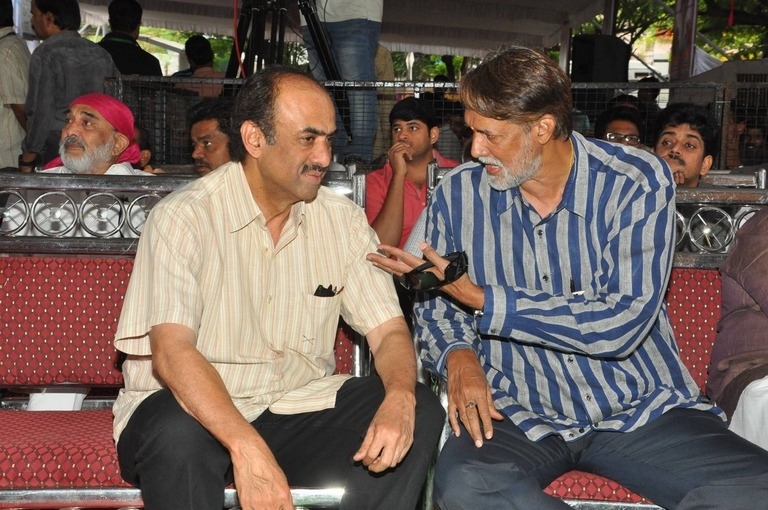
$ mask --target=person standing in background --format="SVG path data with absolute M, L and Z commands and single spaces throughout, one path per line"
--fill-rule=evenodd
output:
M 110 30 L 98 44 L 110 53 L 116 66 L 122 74 L 127 75 L 162 76 L 162 70 L 159 60 L 154 56 L 140 47 L 137 41 L 141 25 L 143 10 L 139 3 L 135 0 L 113 0 L 108 6 Z
M 30 53 L 24 41 L 16 35 L 13 28 L 14 24 L 13 6 L 11 0 L 0 0 L 0 60 L 3 64 L 3 71 L 0 75 L 0 168 L 17 167 L 17 158 L 21 151 L 21 143 L 24 137 L 26 126 L 26 118 L 24 112 L 24 104 L 27 94 Z
M 389 131 L 388 114 L 397 101 L 394 88 L 380 87 L 377 90 L 377 113 L 376 132 L 374 138 L 373 154 L 375 159 L 381 156 L 386 157 L 386 153 L 389 148 Z M 376 81 L 394 81 L 395 77 L 393 61 L 390 50 L 379 43 L 375 55 Z
M 78 0 L 32 0 L 30 22 L 36 34 L 43 42 L 32 54 L 29 71 L 29 88 L 25 106 L 27 121 L 27 133 L 22 145 L 23 152 L 19 159 L 19 167 L 24 172 L 31 172 L 37 166 L 43 165 L 58 155 L 61 130 L 64 125 L 68 106 L 73 99 L 89 92 L 103 92 L 106 78 L 120 75 L 109 53 L 97 44 L 83 37 L 77 32 L 82 22 Z
M 381 24 L 383 13 L 383 0 L 319 0 L 316 5 L 318 19 L 328 36 L 329 50 L 337 65 L 342 80 L 359 81 L 376 81 L 375 57 L 381 31 Z M 334 149 L 348 159 L 357 159 L 367 163 L 373 159 L 373 145 L 377 122 L 376 105 L 376 89 L 354 89 L 347 91 L 351 132 L 349 141 L 345 146 L 343 132 L 335 140 Z M 308 52 L 310 68 L 316 79 L 322 82 L 328 78 L 319 59 L 318 50 L 307 26 L 302 26 L 303 38 Z M 340 131 L 343 124 L 337 121 Z M 302 19 L 302 25 L 307 21 Z M 339 112 L 343 115 L 348 112 Z

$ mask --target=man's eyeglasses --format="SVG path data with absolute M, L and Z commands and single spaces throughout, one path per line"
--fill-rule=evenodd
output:
M 445 278 L 442 280 L 435 274 L 426 270 L 434 266 L 433 262 L 427 261 L 401 276 L 397 277 L 397 282 L 409 291 L 424 291 L 434 289 L 453 282 L 458 279 L 466 273 L 468 266 L 468 261 L 466 253 L 462 252 L 455 252 L 442 256 L 450 262 L 446 267 L 443 272 Z
M 611 132 L 605 133 L 605 139 L 612 142 L 621 143 L 628 144 L 626 145 L 636 146 L 640 144 L 640 138 L 638 135 L 630 134 L 624 134 Z

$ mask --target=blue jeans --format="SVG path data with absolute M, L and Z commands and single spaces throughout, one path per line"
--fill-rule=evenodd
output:
M 674 409 L 631 432 L 593 432 L 572 443 L 567 443 L 558 436 L 548 436 L 537 442 L 530 441 L 508 418 L 493 424 L 494 436 L 477 449 L 465 429 L 458 438 L 451 435 L 443 447 L 437 462 L 434 487 L 436 504 L 442 510 L 481 508 L 568 510 L 568 504 L 544 494 L 541 490 L 562 473 L 576 469 L 609 477 L 660 506 L 680 510 L 738 510 L 756 507 L 756 502 L 768 500 L 768 452 L 732 433 L 718 416 L 710 412 L 687 409 Z
M 329 38 L 330 53 L 335 60 L 342 80 L 355 81 L 372 81 L 376 80 L 375 65 L 375 56 L 381 29 L 381 23 L 360 19 L 354 19 L 341 22 L 322 23 Z M 356 88 L 345 93 L 349 104 L 349 112 L 342 112 L 348 115 L 351 127 L 350 140 L 345 139 L 342 121 L 337 108 L 337 127 L 341 136 L 337 136 L 334 145 L 335 152 L 342 156 L 356 155 L 366 161 L 373 159 L 373 142 L 376 129 L 377 115 L 376 91 L 374 87 L 364 88 Z M 324 82 L 327 78 L 319 58 L 318 53 L 309 31 L 305 25 L 302 30 L 312 72 L 316 79 Z

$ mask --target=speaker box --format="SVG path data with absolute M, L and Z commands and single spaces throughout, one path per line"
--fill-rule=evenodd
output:
M 571 81 L 576 82 L 628 82 L 628 66 L 631 53 L 631 46 L 615 36 L 607 35 L 578 35 L 573 38 L 572 43 Z

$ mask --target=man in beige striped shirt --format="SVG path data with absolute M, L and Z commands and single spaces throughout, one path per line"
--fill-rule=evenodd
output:
M 228 164 L 167 197 L 155 207 L 143 232 L 115 341 L 117 348 L 129 355 L 124 365 L 125 386 L 115 405 L 115 435 L 123 478 L 141 488 L 146 509 L 222 509 L 224 486 L 234 481 L 242 509 L 293 509 L 289 486 L 345 487 L 342 508 L 414 509 L 445 417 L 441 407 L 429 389 L 416 383 L 415 352 L 389 276 L 366 262 L 365 254 L 376 250 L 377 239 L 360 207 L 321 185 L 336 130 L 334 106 L 326 91 L 310 77 L 295 70 L 274 66 L 249 77 L 236 98 L 232 124 L 239 127 L 245 150 L 243 162 Z M 333 344 L 339 315 L 367 337 L 379 375 L 357 378 L 334 374 Z

